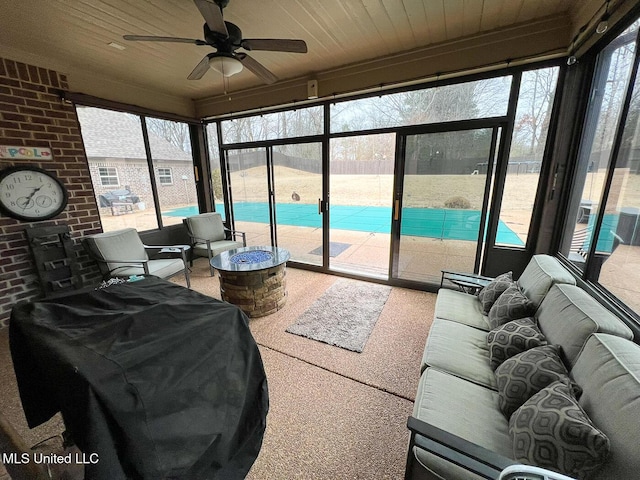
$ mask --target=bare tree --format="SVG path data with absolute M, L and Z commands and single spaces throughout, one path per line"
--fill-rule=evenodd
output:
M 175 146 L 188 153 L 191 153 L 191 146 L 188 126 L 186 123 L 170 121 L 151 117 L 147 117 L 146 120 L 147 127 L 150 131 L 164 139 Z

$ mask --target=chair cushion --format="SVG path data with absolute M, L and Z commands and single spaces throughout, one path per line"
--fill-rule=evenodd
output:
M 518 461 L 555 471 L 578 478 L 584 478 L 606 461 L 611 446 L 608 437 L 594 425 L 576 400 L 569 386 L 561 381 L 556 381 L 541 390 L 524 403 L 512 416 L 509 423 L 509 432 L 513 442 L 513 458 Z
M 147 263 L 150 275 L 153 275 L 162 278 L 167 278 L 185 270 L 185 265 L 182 259 L 169 259 L 165 259 L 151 260 Z M 145 275 L 144 269 L 141 265 L 140 267 L 122 267 L 117 269 L 113 272 L 113 276 L 126 277 L 133 275 Z
M 494 303 L 502 293 L 514 283 L 512 277 L 512 272 L 510 271 L 500 275 L 494 279 L 487 285 L 481 289 L 477 296 L 482 306 L 482 311 L 486 316 Z
M 237 248 L 243 247 L 243 243 L 235 241 L 227 240 L 220 240 L 222 241 L 210 242 L 211 250 L 211 256 L 213 257 L 225 251 Z M 207 243 L 196 243 L 193 247 L 193 253 L 199 256 L 208 257 L 207 247 Z
M 507 419 L 524 403 L 534 394 L 555 381 L 568 378 L 568 372 L 560 358 L 560 347 L 556 345 L 545 345 L 525 351 L 506 360 L 496 369 L 495 373 L 499 398 L 499 407 Z
M 211 212 L 192 216 L 185 218 L 185 223 L 191 236 L 198 240 L 207 240 L 216 241 L 225 240 L 226 237 L 221 216 L 218 212 Z
M 521 319 L 513 320 L 490 331 L 487 337 L 487 343 L 489 348 L 490 364 L 492 369 L 494 370 L 507 359 L 517 354 L 535 347 L 548 344 L 546 339 L 537 326 L 533 318 L 529 317 Z
M 82 240 L 87 244 L 93 255 L 97 258 L 105 260 L 117 260 L 123 262 L 139 262 L 149 259 L 146 251 L 137 231 L 133 228 L 128 228 L 120 230 L 102 233 L 86 237 Z M 107 263 L 108 271 L 103 271 L 104 275 L 116 269 L 121 270 L 123 263 Z
M 534 313 L 535 307 L 533 303 L 522 293 L 517 284 L 514 283 L 500 295 L 491 308 L 488 315 L 489 326 L 493 329 L 512 320 L 528 317 Z

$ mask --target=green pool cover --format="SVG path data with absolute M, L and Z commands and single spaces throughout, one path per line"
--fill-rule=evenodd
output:
M 480 221 L 480 212 L 474 210 L 417 208 L 402 208 L 402 235 L 458 240 L 477 241 Z M 337 229 L 378 233 L 390 233 L 392 211 L 390 207 L 354 206 L 335 205 L 330 208 L 330 229 Z M 288 203 L 276 205 L 277 224 L 321 228 L 321 218 L 317 210 L 317 205 Z M 259 202 L 236 203 L 234 207 L 236 220 L 269 224 L 269 205 Z M 497 243 L 522 246 L 524 244 L 517 234 L 501 221 L 498 226 Z M 184 207 L 162 213 L 168 216 L 186 216 L 198 214 L 197 207 Z M 216 203 L 216 209 L 224 215 L 224 206 Z

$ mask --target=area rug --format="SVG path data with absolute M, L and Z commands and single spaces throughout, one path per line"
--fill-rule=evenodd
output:
M 329 257 L 336 257 L 347 249 L 352 245 L 348 243 L 334 242 L 329 242 Z M 322 255 L 323 251 L 322 245 L 309 252 L 309 254 Z
M 338 279 L 327 291 L 312 304 L 310 308 L 301 315 L 296 322 L 287 328 L 287 332 L 306 337 L 311 339 L 356 352 L 361 353 L 375 325 L 391 291 L 391 287 L 383 285 L 348 279 Z

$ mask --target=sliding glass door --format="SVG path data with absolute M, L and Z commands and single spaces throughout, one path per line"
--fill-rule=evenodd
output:
M 392 133 L 352 136 L 330 139 L 330 200 L 329 265 L 331 269 L 351 273 L 356 273 L 388 279 L 391 238 L 391 207 L 393 196 L 394 151 L 396 134 Z
M 449 270 L 470 272 L 477 271 L 484 242 L 487 209 L 497 134 L 497 127 L 463 130 L 413 134 L 400 137 L 399 175 L 397 175 L 393 218 L 395 235 L 392 278 L 431 283 L 439 282 L 442 270 Z M 501 235 L 509 235 L 509 228 L 502 228 Z
M 323 221 L 319 202 L 322 198 L 322 144 L 318 142 L 276 145 L 248 149 L 228 150 L 226 156 L 230 187 L 230 196 L 235 230 L 246 232 L 247 246 L 277 246 L 289 250 L 292 261 L 323 266 Z
M 292 261 L 323 266 L 323 235 L 322 212 L 318 205 L 322 197 L 322 144 L 318 142 L 309 143 L 278 145 L 271 147 L 271 161 L 273 174 L 274 224 L 275 244 L 290 251 Z
M 265 148 L 253 148 L 227 151 L 227 169 L 229 173 L 229 177 L 231 196 L 231 202 L 235 229 L 246 233 L 247 246 L 271 245 L 271 238 L 269 197 L 269 179 L 267 165 L 267 152 Z

